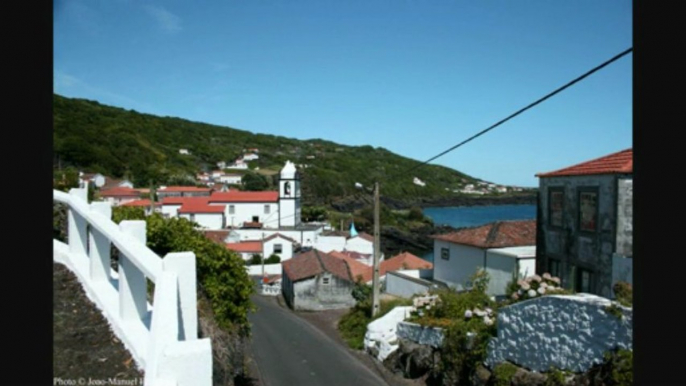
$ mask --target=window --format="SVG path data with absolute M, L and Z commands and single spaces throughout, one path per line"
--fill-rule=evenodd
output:
M 445 260 L 449 260 L 449 248 L 441 248 L 441 258 Z
M 229 205 L 229 214 L 235 214 L 235 205 Z
M 252 222 L 257 223 L 259 222 L 259 217 L 257 216 L 253 216 L 252 218 Z
M 578 273 L 577 286 L 576 291 L 586 293 L 592 293 L 592 283 L 593 275 L 591 271 L 586 269 L 579 268 L 577 271 Z
M 329 285 L 330 281 L 330 278 L 326 277 L 322 278 L 322 284 L 327 285 Z
M 280 253 L 278 254 L 282 253 L 282 244 L 274 244 L 274 253 Z
M 264 205 L 264 214 L 269 214 L 270 212 L 270 205 Z
M 548 273 L 554 277 L 557 277 L 561 279 L 560 265 L 560 261 L 552 259 L 548 259 Z
M 192 213 L 190 215 L 190 221 L 193 222 L 195 221 L 195 215 L 196 214 Z
M 579 221 L 580 225 L 579 227 L 581 231 L 594 232 L 597 230 L 597 192 L 593 191 L 583 191 L 579 193 Z
M 562 189 L 549 189 L 549 223 L 551 226 L 562 227 L 563 225 L 563 214 L 564 192 Z

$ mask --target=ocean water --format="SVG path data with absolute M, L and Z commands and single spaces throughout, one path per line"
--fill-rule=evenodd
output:
M 456 228 L 477 226 L 501 220 L 523 220 L 536 218 L 536 205 L 494 205 L 490 206 L 452 207 L 435 207 L 423 208 L 424 214 L 431 218 L 436 225 L 448 225 Z M 421 257 L 429 261 L 433 261 L 433 251 Z

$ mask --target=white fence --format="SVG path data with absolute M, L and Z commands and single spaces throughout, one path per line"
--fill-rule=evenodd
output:
M 111 221 L 112 209 L 108 202 L 87 203 L 87 187 L 79 189 L 71 189 L 69 194 L 53 190 L 54 201 L 68 205 L 68 245 L 53 239 L 55 261 L 66 265 L 78 278 L 88 296 L 104 314 L 116 335 L 124 344 L 138 365 L 145 373 L 145 386 L 172 385 L 179 386 L 212 385 L 212 358 L 210 338 L 198 339 L 197 335 L 196 260 L 193 252 L 169 253 L 162 259 L 146 247 L 145 221 L 123 221 L 118 225 Z M 111 269 L 110 253 L 111 244 L 119 250 L 118 272 Z M 155 284 L 153 306 L 147 300 L 147 280 Z

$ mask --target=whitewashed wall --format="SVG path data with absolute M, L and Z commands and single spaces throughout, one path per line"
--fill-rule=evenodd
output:
M 404 272 L 399 274 L 399 272 L 390 272 L 385 275 L 386 293 L 405 298 L 410 298 L 416 294 L 427 294 L 430 287 L 429 283 L 423 284 L 418 281 L 418 271 L 416 280 L 412 280 L 410 275 L 406 276 Z
M 588 294 L 580 294 L 572 296 L 551 295 L 524 301 L 500 309 L 497 318 L 498 336 L 490 341 L 486 363 L 491 369 L 498 363 L 508 361 L 535 371 L 542 372 L 554 368 L 576 372 L 584 372 L 595 364 L 602 363 L 604 353 L 617 347 L 624 349 L 632 349 L 632 309 L 621 307 L 624 318 L 620 319 L 604 311 L 611 302 L 607 299 Z
M 224 222 L 222 213 L 195 213 L 193 221 L 205 229 L 212 230 L 218 230 L 223 229 Z M 191 221 L 191 214 L 187 213 L 178 214 L 180 218 L 185 218 Z
M 360 237 L 349 238 L 346 242 L 345 250 L 357 252 L 363 254 L 373 254 L 373 243 L 364 239 Z
M 282 267 L 280 263 L 278 264 L 264 264 L 264 273 L 269 275 L 273 275 L 282 274 Z M 262 269 L 263 265 L 252 265 L 246 267 L 249 275 L 254 276 L 262 276 L 263 272 Z
M 439 240 L 434 240 L 434 279 L 441 281 L 458 290 L 463 290 L 465 285 L 469 279 L 479 268 L 483 267 L 484 259 L 484 250 L 479 248 L 451 243 Z M 449 248 L 450 252 L 449 260 L 445 260 L 441 258 L 441 248 Z
M 226 226 L 239 226 L 245 222 L 253 222 L 252 216 L 257 216 L 260 223 L 262 223 L 265 228 L 278 228 L 278 203 L 243 203 L 213 202 L 209 205 L 225 205 Z M 230 206 L 234 204 L 235 210 L 234 214 L 230 214 Z M 265 214 L 264 206 L 269 204 L 269 213 Z
M 612 285 L 620 281 L 626 282 L 633 285 L 633 258 L 623 256 L 615 254 L 612 261 Z
M 277 237 L 271 240 L 264 242 L 263 247 L 263 255 L 266 259 L 274 253 L 274 248 L 275 244 L 282 244 L 282 252 L 278 254 L 283 262 L 284 261 L 292 258 L 293 254 L 293 243 L 290 241 L 283 238 L 277 236 Z
M 224 183 L 233 184 L 241 184 L 242 180 L 242 176 L 233 176 L 225 175 L 219 177 L 219 181 Z
M 395 308 L 382 317 L 373 321 L 367 325 L 367 330 L 364 339 L 364 345 L 367 350 L 374 348 L 378 349 L 377 359 L 382 362 L 394 351 L 399 347 L 396 334 L 398 323 L 408 318 L 413 307 L 409 306 L 400 306 Z
M 346 238 L 341 236 L 318 236 L 314 244 L 314 248 L 315 248 L 326 253 L 333 251 L 343 251 L 345 247 L 346 243 Z
M 279 233 L 296 241 L 305 247 L 313 246 L 312 240 L 316 239 L 317 234 L 321 232 L 321 228 L 317 230 L 296 231 L 284 230 L 254 229 L 247 229 L 233 230 L 239 235 L 240 241 L 261 240 L 264 233 L 264 239 L 276 233 Z M 227 222 L 227 224 L 231 224 Z
M 161 208 L 161 212 L 163 216 L 173 217 L 177 217 L 177 212 L 181 205 L 175 205 L 163 204 Z

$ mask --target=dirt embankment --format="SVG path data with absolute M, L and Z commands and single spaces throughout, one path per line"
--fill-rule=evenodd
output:
M 55 378 L 74 380 L 84 379 L 87 383 L 89 379 L 107 381 L 114 378 L 123 381 L 133 381 L 142 379 L 144 373 L 138 370 L 129 352 L 112 332 L 108 323 L 100 311 L 86 296 L 80 282 L 70 270 L 61 264 L 55 263 L 53 268 L 53 374 Z

